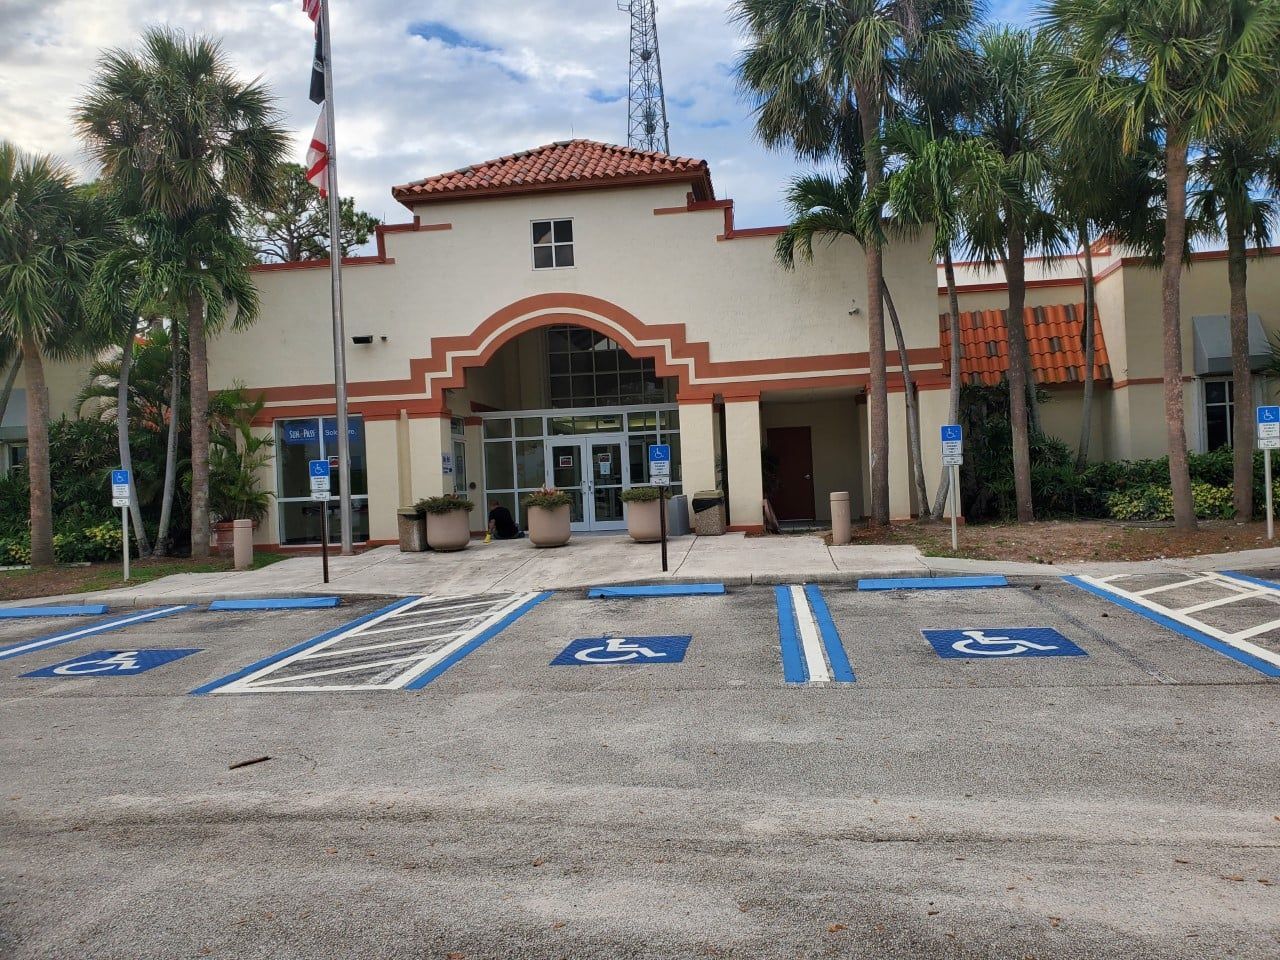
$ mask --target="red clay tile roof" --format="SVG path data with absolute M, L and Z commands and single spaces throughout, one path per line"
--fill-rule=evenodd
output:
M 1024 309 L 1024 320 L 1035 379 L 1040 384 L 1076 383 L 1084 380 L 1084 358 L 1081 343 L 1083 304 L 1056 304 Z M 964 382 L 994 385 L 1000 381 L 1008 368 L 1008 332 L 1004 309 L 961 312 L 959 325 L 962 351 L 961 374 Z M 1105 341 L 1095 309 L 1095 326 L 1096 346 L 1094 380 L 1109 380 L 1112 376 Z M 947 313 L 940 316 L 940 339 L 944 375 L 950 376 L 950 337 Z
M 715 199 L 706 161 L 654 152 L 649 152 L 587 140 L 572 140 L 559 142 L 488 161 L 393 188 L 393 197 L 408 206 L 426 202 L 487 195 L 512 194 L 561 189 L 581 189 L 627 184 L 669 181 L 690 182 L 695 201 Z

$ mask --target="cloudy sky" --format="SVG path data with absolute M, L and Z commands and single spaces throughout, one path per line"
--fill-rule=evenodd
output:
M 616 0 L 331 0 L 341 189 L 384 221 L 403 221 L 408 214 L 390 199 L 389 186 L 530 147 L 576 136 L 625 143 L 628 16 L 616 9 Z M 133 44 L 144 26 L 158 23 L 219 36 L 234 63 L 247 77 L 261 74 L 276 92 L 286 124 L 295 132 L 299 161 L 317 115 L 306 97 L 312 44 L 310 24 L 295 0 L 0 0 L 0 134 L 29 150 L 55 153 L 93 175 L 70 130 L 69 116 L 102 48 Z M 673 153 L 708 159 L 718 195 L 735 199 L 742 227 L 781 222 L 780 189 L 798 168 L 791 158 L 764 150 L 753 140 L 748 108 L 734 91 L 733 64 L 742 40 L 728 18 L 729 0 L 660 0 L 658 20 Z M 992 0 L 994 17 L 1025 20 L 1032 0 Z

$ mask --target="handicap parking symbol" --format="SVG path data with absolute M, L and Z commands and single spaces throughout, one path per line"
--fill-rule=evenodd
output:
M 691 636 L 652 636 L 648 637 L 605 637 L 578 639 L 573 641 L 551 661 L 551 666 L 663 663 L 677 663 L 683 661 Z
M 959 630 L 921 630 L 940 658 L 990 658 L 1072 656 L 1088 656 L 1084 650 L 1052 628 L 974 628 Z
M 117 676 L 132 676 L 198 652 L 197 648 L 156 649 L 116 651 L 98 651 L 23 675 L 23 678 L 63 678 Z

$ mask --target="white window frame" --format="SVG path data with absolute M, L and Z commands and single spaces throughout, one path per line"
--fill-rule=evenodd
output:
M 576 232 L 573 228 L 574 218 L 570 217 L 540 217 L 529 220 L 531 246 L 530 250 L 531 264 L 531 269 L 538 272 L 557 270 L 568 270 L 575 269 L 577 265 Z M 550 223 L 552 240 L 548 243 L 533 243 L 533 228 L 535 223 Z M 555 225 L 564 222 L 570 223 L 573 239 L 565 243 L 556 243 L 554 239 Z M 557 247 L 569 247 L 572 252 L 574 263 L 562 266 L 555 264 L 555 251 Z M 545 267 L 537 267 L 535 251 L 539 248 L 551 248 L 553 262 L 551 266 Z

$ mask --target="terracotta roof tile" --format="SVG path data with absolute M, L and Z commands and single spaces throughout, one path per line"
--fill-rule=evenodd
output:
M 1081 341 L 1083 304 L 1055 304 L 1024 309 L 1024 320 L 1034 375 L 1039 384 L 1081 383 L 1084 378 L 1084 359 Z M 994 385 L 1000 381 L 1008 369 L 1008 333 L 1004 310 L 993 310 L 962 312 L 959 319 L 959 333 L 962 351 L 961 374 L 964 382 Z M 1094 380 L 1109 380 L 1112 376 L 1104 336 L 1095 310 L 1096 350 Z M 940 338 L 944 376 L 950 376 L 950 334 L 947 313 L 940 316 Z
M 571 189 L 670 180 L 691 182 L 695 200 L 715 199 L 706 161 L 635 149 L 587 140 L 571 140 L 550 144 L 394 187 L 392 197 L 407 205 L 466 196 L 521 193 L 555 189 Z

